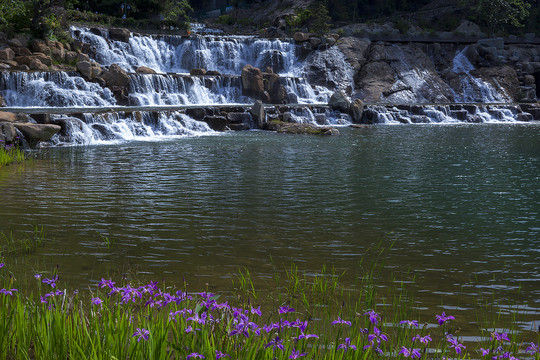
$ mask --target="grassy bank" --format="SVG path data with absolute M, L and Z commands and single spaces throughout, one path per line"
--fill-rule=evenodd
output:
M 35 274 L 35 284 L 23 289 L 19 288 L 16 275 L 11 271 L 9 252 L 4 251 L 0 271 L 0 359 L 221 359 L 374 359 L 416 358 L 421 359 L 540 359 L 539 333 L 532 334 L 534 342 L 520 340 L 515 329 L 499 330 L 496 325 L 480 330 L 477 342 L 464 344 L 456 318 L 450 313 L 434 313 L 430 318 L 420 319 L 414 307 L 414 299 L 400 283 L 380 294 L 375 280 L 383 267 L 376 261 L 366 265 L 356 290 L 347 289 L 340 282 L 340 274 L 324 269 L 318 274 L 307 276 L 294 266 L 282 273 L 275 270 L 273 291 L 261 293 L 253 285 L 249 271 L 243 270 L 236 275 L 232 285 L 234 292 L 227 299 L 217 294 L 193 291 L 184 283 L 171 286 L 151 282 L 139 284 L 120 279 L 102 279 L 92 290 L 64 289 L 61 285 L 61 274 L 54 272 L 39 272 Z M 44 237 L 37 232 L 36 239 Z
M 6 165 L 17 162 L 21 162 L 25 160 L 25 156 L 23 151 L 18 148 L 18 147 L 10 145 L 4 146 L 0 142 L 0 168 Z

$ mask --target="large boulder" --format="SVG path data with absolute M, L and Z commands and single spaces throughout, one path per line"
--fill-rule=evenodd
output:
M 287 94 L 285 88 L 281 84 L 279 75 L 274 73 L 263 73 L 264 85 L 264 89 L 268 94 L 270 98 L 270 102 L 274 104 L 282 104 L 287 102 Z
M 335 46 L 323 51 L 316 51 L 307 56 L 305 69 L 308 81 L 312 84 L 323 86 L 333 90 L 338 90 L 349 92 L 352 90 L 354 83 L 354 72 L 351 66 L 346 60 L 342 52 Z
M 39 39 L 34 39 L 31 43 L 31 48 L 33 52 L 42 53 L 47 55 L 51 55 L 51 50 L 47 44 L 46 41 Z
M 4 122 L 5 123 L 0 123 L 0 146 L 3 145 L 9 145 L 17 143 L 17 132 L 15 127 L 12 123 Z
M 309 33 L 297 32 L 295 33 L 294 33 L 293 37 L 296 42 L 302 42 L 307 41 L 310 39 L 310 35 Z
M 363 104 L 362 100 L 358 99 L 355 99 L 350 105 L 350 109 L 349 114 L 351 117 L 353 121 L 353 123 L 360 123 L 362 122 L 363 112 Z
M 129 37 L 130 39 L 131 34 L 129 30 L 124 28 L 111 28 L 109 31 L 109 37 L 113 40 L 115 40 L 123 42 L 129 42 Z
M 17 114 L 10 112 L 0 111 L 0 123 L 7 122 L 12 122 L 10 123 L 17 122 L 18 119 Z
M 14 53 L 15 51 L 16 56 L 31 56 L 32 54 L 32 53 L 28 48 L 24 47 L 21 47 L 17 48 L 13 48 Z
M 52 65 L 52 61 L 51 57 L 46 55 L 42 53 L 37 53 L 37 52 L 33 54 L 34 58 L 35 58 L 45 65 L 50 66 Z
M 359 96 L 366 101 L 380 101 L 382 93 L 391 89 L 395 81 L 395 73 L 388 63 L 380 61 L 367 63 L 365 66 L 363 66 L 358 76 L 358 80 Z
M 105 81 L 108 87 L 119 87 L 121 88 L 127 86 L 130 82 L 130 78 L 126 71 L 122 69 L 119 65 L 113 64 L 108 68 L 110 69 L 101 76 Z
M 207 74 L 207 73 L 206 69 L 200 68 L 194 68 L 190 70 L 190 75 L 195 76 L 202 76 Z
M 241 76 L 242 88 L 242 95 L 248 96 L 265 101 L 269 101 L 267 94 L 265 94 L 263 78 L 261 70 L 251 65 L 247 64 L 242 70 Z
M 154 70 L 148 67 L 144 66 L 141 66 L 136 69 L 136 73 L 145 74 L 155 74 L 158 73 Z
M 50 140 L 53 136 L 61 130 L 61 128 L 59 125 L 49 124 L 43 124 L 21 123 L 15 123 L 14 126 L 22 133 L 26 140 L 29 144 L 34 145 L 41 141 L 46 141 Z
M 266 116 L 264 107 L 261 100 L 257 100 L 250 110 L 250 112 L 258 128 L 262 128 L 266 120 Z
M 103 71 L 100 65 L 95 62 L 83 61 L 79 61 L 76 66 L 78 71 L 88 80 L 90 80 L 97 77 L 101 75 Z
M 31 70 L 43 71 L 47 71 L 50 69 L 38 59 L 37 58 L 33 58 L 28 65 L 29 66 Z
M 329 107 L 334 110 L 337 110 L 343 113 L 349 113 L 351 108 L 351 102 L 343 92 L 339 91 L 333 93 L 329 101 Z
M 47 41 L 47 44 L 50 49 L 51 55 L 51 57 L 59 61 L 63 61 L 65 58 L 65 50 L 64 46 L 61 42 L 55 41 Z
M 223 116 L 206 116 L 201 120 L 205 122 L 206 122 L 211 129 L 215 131 L 225 131 L 227 128 L 227 119 Z

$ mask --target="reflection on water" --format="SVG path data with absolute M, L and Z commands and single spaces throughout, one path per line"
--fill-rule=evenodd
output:
M 538 326 L 540 311 L 540 227 L 538 223 L 540 207 L 540 130 L 534 125 L 437 126 L 377 127 L 341 130 L 341 137 L 288 136 L 263 132 L 249 132 L 180 139 L 164 142 L 47 149 L 21 172 L 10 166 L 0 170 L 1 188 L 0 229 L 29 229 L 32 223 L 45 225 L 51 239 L 39 257 L 43 267 L 59 264 L 65 279 L 83 283 L 100 278 L 105 273 L 135 267 L 155 277 L 176 280 L 183 276 L 224 289 L 230 284 L 230 274 L 245 265 L 261 283 L 272 271 L 271 259 L 277 265 L 295 261 L 302 270 L 318 271 L 324 264 L 347 270 L 351 285 L 359 262 L 366 250 L 381 241 L 396 242 L 384 259 L 390 272 L 415 275 L 419 306 L 431 314 L 444 302 L 445 308 L 466 312 L 477 298 L 496 298 L 502 308 L 515 299 L 518 288 L 527 305 L 525 326 Z M 107 249 L 102 237 L 112 239 L 113 246 Z

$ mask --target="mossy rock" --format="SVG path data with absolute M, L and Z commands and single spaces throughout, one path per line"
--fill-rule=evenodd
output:
M 271 131 L 275 131 L 279 133 L 297 134 L 318 135 L 339 135 L 339 131 L 337 129 L 330 127 L 325 127 L 317 126 L 310 124 L 297 123 L 293 123 L 278 121 L 273 121 L 266 123 L 264 129 Z

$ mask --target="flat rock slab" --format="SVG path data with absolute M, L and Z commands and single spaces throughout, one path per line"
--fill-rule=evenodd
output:
M 272 121 L 265 124 L 265 130 L 274 131 L 281 133 L 296 134 L 321 135 L 339 135 L 339 131 L 337 129 L 330 127 L 324 127 L 312 125 L 310 124 L 292 123 L 276 121 Z
M 62 128 L 58 125 L 50 124 L 43 124 L 21 123 L 15 123 L 14 125 L 24 136 L 29 143 L 36 143 L 40 141 L 47 141 L 51 139 L 53 135 L 59 132 Z

